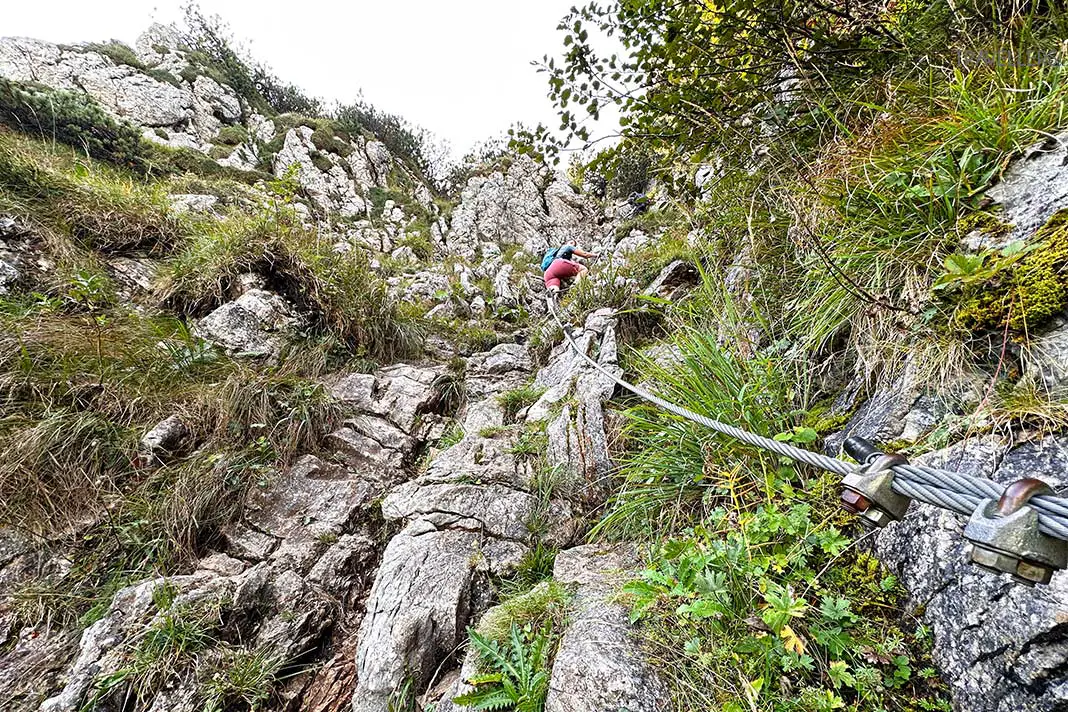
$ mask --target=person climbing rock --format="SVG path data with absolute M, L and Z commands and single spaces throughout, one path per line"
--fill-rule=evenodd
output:
M 588 268 L 572 259 L 575 256 L 586 258 L 597 258 L 597 254 L 582 250 L 571 244 L 566 244 L 557 248 L 549 249 L 545 254 L 541 265 L 544 273 L 544 280 L 547 290 L 551 293 L 555 294 L 559 293 L 563 282 L 573 279 L 582 279 L 588 272 Z

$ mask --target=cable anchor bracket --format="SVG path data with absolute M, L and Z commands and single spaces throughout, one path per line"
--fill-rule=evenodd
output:
M 1015 581 L 1030 586 L 1049 583 L 1054 572 L 1068 566 L 1068 542 L 1045 534 L 1039 530 L 1038 512 L 1027 503 L 1033 496 L 1054 493 L 1047 483 L 1034 478 L 1024 478 L 1010 484 L 998 500 L 984 499 L 979 503 L 965 527 L 964 536 L 971 544 L 970 560 L 975 565 L 996 573 L 1009 573 Z
M 841 501 L 844 508 L 851 513 L 860 515 L 863 525 L 873 528 L 881 528 L 893 521 L 900 520 L 905 514 L 911 502 L 910 498 L 897 492 L 892 489 L 894 474 L 891 468 L 909 463 L 905 457 L 896 453 L 883 453 L 864 438 L 855 436 L 847 439 L 843 445 L 845 451 L 864 466 L 861 470 L 845 476 L 842 481 Z

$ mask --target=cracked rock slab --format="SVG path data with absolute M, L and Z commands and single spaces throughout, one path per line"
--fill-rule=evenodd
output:
M 628 611 L 620 604 L 612 601 L 613 596 L 639 565 L 635 551 L 625 546 L 606 548 L 590 545 L 559 552 L 554 567 L 554 579 L 561 583 L 577 586 L 570 622 L 565 632 L 554 662 L 544 712 L 668 712 L 670 700 L 666 686 L 646 660 L 633 628 L 628 621 Z

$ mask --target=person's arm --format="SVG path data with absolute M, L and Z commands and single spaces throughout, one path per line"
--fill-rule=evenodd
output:
M 574 248 L 573 253 L 574 254 L 584 258 L 594 258 L 598 257 L 598 254 L 594 253 L 587 252 L 577 248 Z

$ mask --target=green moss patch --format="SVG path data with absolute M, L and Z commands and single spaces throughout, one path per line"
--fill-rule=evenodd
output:
M 1007 326 L 1018 331 L 1038 326 L 1068 307 L 1068 210 L 1061 210 L 1052 216 L 1046 224 L 1036 232 L 1033 242 L 1039 246 L 1017 259 L 1003 258 L 993 266 L 992 276 L 982 284 L 971 286 L 963 291 L 953 318 L 955 325 L 970 331 L 992 330 Z
M 237 125 L 226 126 L 221 129 L 212 141 L 214 144 L 233 147 L 241 144 L 248 140 L 248 133 L 244 126 Z
M 321 122 L 315 129 L 311 137 L 311 141 L 318 150 L 325 152 L 332 152 L 343 157 L 348 157 L 354 150 L 351 144 L 335 132 L 333 128 L 326 122 Z

